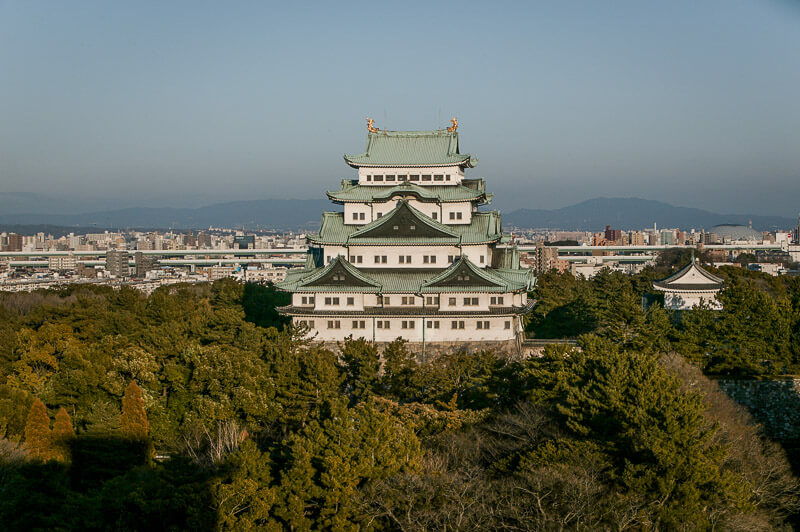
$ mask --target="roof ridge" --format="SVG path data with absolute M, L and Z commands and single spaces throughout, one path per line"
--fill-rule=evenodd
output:
M 307 277 L 298 282 L 298 286 L 302 286 L 315 281 L 322 277 L 338 265 L 340 265 L 349 273 L 360 280 L 375 287 L 381 287 L 381 284 L 360 271 L 340 254 L 335 257 L 330 263 L 317 270 Z
M 423 223 L 427 225 L 431 228 L 440 231 L 453 238 L 457 238 L 461 235 L 454 232 L 444 225 L 434 220 L 411 206 L 407 199 L 404 198 L 399 200 L 394 209 L 385 215 L 371 222 L 348 236 L 348 242 L 350 238 L 357 238 L 363 234 L 384 225 L 388 224 L 390 220 L 397 216 L 402 208 L 406 209 Z
M 423 283 L 422 287 L 430 286 L 446 279 L 458 268 L 464 265 L 474 273 L 488 282 L 508 288 L 508 284 L 507 280 L 500 278 L 488 272 L 483 271 L 484 269 L 478 268 L 466 255 L 462 255 L 450 266 L 437 275 Z

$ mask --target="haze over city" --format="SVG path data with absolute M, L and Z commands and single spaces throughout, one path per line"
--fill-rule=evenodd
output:
M 229 200 L 269 198 L 318 198 L 339 179 L 353 177 L 341 154 L 363 151 L 365 118 L 372 117 L 381 129 L 433 129 L 447 126 L 451 116 L 459 118 L 462 150 L 481 158 L 474 175 L 490 178 L 501 209 L 560 207 L 598 196 L 640 197 L 716 211 L 796 216 L 800 194 L 800 152 L 797 148 L 800 107 L 796 100 L 800 77 L 800 8 L 796 2 L 622 2 L 613 11 L 598 2 L 545 3 L 407 3 L 395 8 L 376 3 L 329 4 L 205 3 L 3 2 L 0 7 L 0 197 L 7 212 L 20 193 L 29 193 L 52 213 L 134 206 L 195 206 Z

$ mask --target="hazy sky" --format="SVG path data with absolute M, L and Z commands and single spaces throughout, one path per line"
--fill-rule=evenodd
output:
M 481 158 L 471 177 L 486 177 L 500 208 L 555 208 L 598 196 L 636 196 L 724 212 L 772 213 L 795 216 L 800 208 L 800 2 L 784 0 L 473 2 L 204 2 L 0 1 L 0 193 L 29 192 L 64 198 L 65 206 L 76 197 L 96 201 L 99 208 L 133 205 L 191 206 L 225 200 L 279 197 L 318 198 L 355 172 L 343 163 L 342 154 L 363 152 L 366 116 L 387 129 L 429 129 L 446 126 L 453 115 L 459 118 L 462 149 Z

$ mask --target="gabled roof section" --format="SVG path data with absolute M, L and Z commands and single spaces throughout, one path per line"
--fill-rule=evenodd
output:
M 494 211 L 487 212 L 473 212 L 470 224 L 461 224 L 443 227 L 457 236 L 448 236 L 423 238 L 419 236 L 401 237 L 391 234 L 392 238 L 355 236 L 355 233 L 363 230 L 382 220 L 391 213 L 369 224 L 363 226 L 346 224 L 343 212 L 324 212 L 319 232 L 315 234 L 307 234 L 308 242 L 325 245 L 427 245 L 432 244 L 463 245 L 489 243 L 496 242 L 502 238 L 500 218 L 498 213 Z M 443 225 L 420 213 L 428 223 L 437 227 Z M 392 225 L 390 233 L 394 233 Z
M 341 189 L 337 191 L 328 191 L 327 196 L 336 203 L 382 201 L 389 201 L 393 196 L 413 197 L 421 201 L 442 201 L 449 202 L 472 201 L 488 202 L 490 194 L 485 194 L 485 185 L 481 179 L 479 185 L 469 187 L 461 184 L 455 185 L 434 185 L 422 186 L 408 182 L 392 186 L 377 186 L 359 185 L 357 180 L 343 180 Z
M 477 159 L 468 154 L 459 154 L 458 131 L 435 130 L 431 131 L 380 131 L 368 132 L 366 149 L 364 153 L 359 155 L 343 155 L 346 163 L 355 168 L 363 166 L 372 167 L 415 166 L 419 167 L 436 166 L 462 166 L 471 168 L 477 165 Z
M 504 292 L 512 290 L 505 279 L 494 274 L 489 270 L 479 268 L 463 255 L 448 268 L 423 284 L 421 290 L 423 292 L 452 291 L 460 289 L 478 287 L 499 289 Z
M 297 287 L 328 287 L 332 286 L 341 287 L 381 288 L 379 284 L 362 273 L 341 256 L 339 256 L 334 259 L 326 266 L 317 270 L 301 281 L 297 282 Z
M 662 290 L 718 290 L 722 288 L 724 284 L 723 279 L 710 273 L 698 265 L 693 256 L 691 263 L 676 273 L 669 277 L 660 281 L 654 281 L 654 288 Z
M 392 211 L 359 229 L 350 236 L 351 239 L 364 238 L 456 238 L 460 236 L 448 227 L 436 221 L 410 206 L 408 200 L 404 199 L 399 201 L 397 205 Z

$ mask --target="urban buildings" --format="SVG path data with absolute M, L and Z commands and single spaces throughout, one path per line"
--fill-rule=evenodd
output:
M 526 296 L 535 281 L 532 270 L 520 269 L 518 251 L 501 229 L 501 217 L 497 211 L 480 211 L 478 207 L 491 201 L 482 179 L 466 179 L 465 171 L 477 165 L 477 158 L 460 152 L 456 120 L 450 129 L 430 131 L 381 131 L 369 121 L 365 153 L 345 156 L 345 162 L 357 171 L 357 179 L 343 181 L 339 190 L 328 192 L 329 199 L 343 206 L 343 212 L 324 212 L 319 233 L 307 235 L 310 248 L 306 268 L 287 271 L 286 280 L 277 287 L 292 293 L 292 304 L 278 309 L 296 324 L 306 326 L 311 337 L 325 341 L 337 341 L 351 335 L 385 343 L 400 337 L 423 347 L 452 342 L 489 341 L 514 343 L 523 329 L 522 316 L 532 307 Z

